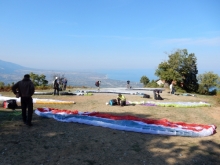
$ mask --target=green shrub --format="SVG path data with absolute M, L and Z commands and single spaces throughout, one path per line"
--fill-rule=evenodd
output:
M 186 91 L 180 87 L 176 85 L 175 87 L 174 85 L 174 87 L 176 91 L 176 92 L 181 93 L 186 93 Z
M 149 82 L 146 86 L 146 87 L 155 88 L 159 87 L 159 85 L 154 81 Z
M 199 84 L 199 87 L 197 91 L 198 94 L 202 94 L 203 95 L 208 94 L 208 92 L 204 87 L 204 86 Z

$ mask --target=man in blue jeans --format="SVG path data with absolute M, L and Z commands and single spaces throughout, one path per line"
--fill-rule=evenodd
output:
M 22 115 L 23 122 L 29 126 L 32 126 L 31 120 L 32 122 L 33 108 L 33 102 L 32 95 L 34 94 L 35 90 L 34 84 L 33 83 L 30 79 L 30 75 L 28 74 L 26 74 L 22 80 L 17 82 L 17 83 L 12 86 L 12 90 L 16 97 L 21 97 L 21 101 Z M 26 111 L 28 108 L 28 116 L 26 116 Z

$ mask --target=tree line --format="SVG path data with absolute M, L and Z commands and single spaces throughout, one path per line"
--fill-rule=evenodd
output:
M 36 89 L 40 89 L 45 90 L 43 89 L 48 89 L 52 88 L 52 84 L 53 86 L 52 82 L 51 85 L 47 79 L 46 81 L 46 76 L 43 74 L 36 74 L 32 72 L 30 73 L 29 73 L 31 81 L 32 81 Z M 12 84 L 7 84 L 6 86 L 4 82 L 0 82 L 0 90 L 9 91 L 12 89 L 10 88 L 14 85 L 14 81 Z M 59 77 L 59 79 L 65 78 L 64 77 L 64 75 L 61 75 L 55 74 L 53 75 L 52 76 L 54 80 L 56 78 L 54 77 Z
M 203 74 L 196 75 L 198 74 L 197 63 L 197 59 L 194 53 L 188 53 L 187 49 L 183 49 L 181 50 L 179 49 L 167 56 L 170 58 L 166 61 L 161 62 L 155 72 L 155 75 L 166 84 L 166 83 L 169 84 L 174 81 L 175 83 L 176 90 L 180 92 L 196 93 L 203 94 L 216 94 L 216 90 L 220 88 L 220 77 L 216 74 L 211 71 L 206 72 Z M 140 80 L 140 82 L 144 84 L 145 87 L 154 87 L 158 86 L 156 82 L 157 81 L 152 80 L 151 83 L 147 76 L 142 76 Z

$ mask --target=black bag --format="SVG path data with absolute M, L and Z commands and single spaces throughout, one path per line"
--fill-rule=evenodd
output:
M 154 91 L 154 99 L 157 100 L 163 100 L 163 99 L 159 94 L 160 91 Z
M 11 100 L 7 100 L 3 102 L 3 106 L 4 108 L 13 109 L 17 108 L 18 106 L 15 99 L 9 99 Z
M 163 99 L 159 94 L 155 96 L 155 100 L 163 100 Z
M 163 100 L 163 98 L 158 94 L 157 100 Z
M 146 94 L 145 95 L 144 93 L 143 98 L 150 98 L 150 95 Z

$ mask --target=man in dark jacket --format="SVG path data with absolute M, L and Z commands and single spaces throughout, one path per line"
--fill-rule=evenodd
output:
M 16 97 L 21 97 L 21 102 L 22 114 L 23 122 L 29 126 L 32 126 L 31 120 L 32 122 L 33 108 L 33 102 L 32 95 L 34 94 L 35 90 L 34 84 L 33 83 L 30 79 L 30 75 L 28 74 L 26 74 L 22 80 L 17 82 L 17 83 L 12 86 L 12 90 Z M 26 109 L 28 109 L 28 116 L 26 116 Z
M 54 84 L 54 95 L 59 95 L 59 82 L 58 77 L 55 77 Z

